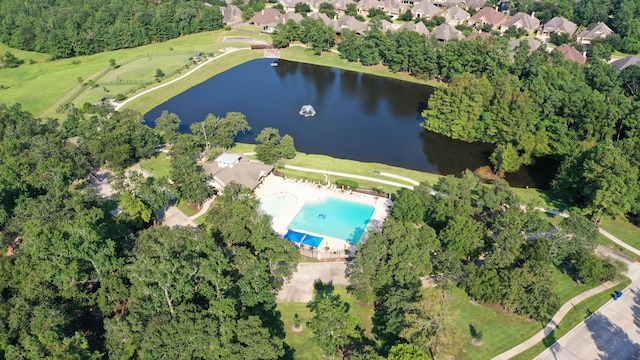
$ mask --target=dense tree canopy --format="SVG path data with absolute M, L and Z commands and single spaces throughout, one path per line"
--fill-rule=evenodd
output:
M 7 0 L 0 3 L 0 42 L 19 49 L 35 51 L 51 54 L 53 58 L 65 58 L 124 48 L 128 48 L 171 39 L 182 35 L 219 29 L 224 26 L 219 5 L 207 6 L 203 2 L 186 0 L 153 2 L 112 0 L 106 1 L 86 1 L 82 0 L 35 2 L 25 5 L 22 1 Z

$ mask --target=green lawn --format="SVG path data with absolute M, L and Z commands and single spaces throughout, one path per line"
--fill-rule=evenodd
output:
M 517 345 L 535 334 L 546 325 L 518 315 L 508 315 L 497 306 L 473 305 L 464 291 L 456 288 L 450 291 L 455 299 L 451 302 L 453 311 L 458 314 L 457 325 L 465 336 L 465 340 L 468 345 L 460 355 L 468 359 L 489 359 Z M 558 283 L 558 295 L 562 304 L 577 295 L 592 288 L 592 286 L 578 284 L 560 270 L 556 269 L 553 275 Z M 482 332 L 484 344 L 480 346 L 476 346 L 471 343 L 470 325 L 474 326 L 478 331 Z
M 463 335 L 464 342 L 467 346 L 457 358 L 464 359 L 488 359 L 516 345 L 530 337 L 542 328 L 541 324 L 518 315 L 508 315 L 499 308 L 492 306 L 475 305 L 471 303 L 469 298 L 463 290 L 455 288 L 447 292 L 455 298 L 450 304 L 452 310 L 456 315 L 456 324 Z M 483 334 L 482 338 L 484 342 L 482 346 L 476 346 L 471 343 L 470 325 Z
M 617 253 L 626 257 L 632 260 L 640 260 L 640 256 L 634 253 L 619 245 L 603 235 L 599 233 L 598 240 L 598 244 L 606 247 Z
M 180 211 L 181 211 L 188 217 L 195 215 L 197 212 L 195 211 L 191 208 L 183 201 L 178 201 L 176 204 L 176 205 Z
M 46 54 L 30 53 L 8 48 L 4 45 L 0 45 L 0 51 L 12 51 L 17 57 L 26 59 L 26 63 L 15 69 L 2 69 L 2 85 L 9 88 L 0 92 L 3 102 L 9 103 L 20 102 L 25 110 L 32 112 L 37 116 L 60 116 L 55 111 L 58 105 L 63 102 L 79 88 L 78 77 L 87 80 L 93 78 L 103 71 L 109 68 L 109 59 L 115 59 L 117 64 L 123 64 L 134 58 L 174 53 L 184 57 L 188 53 L 202 52 L 207 53 L 219 53 L 220 49 L 233 46 L 248 48 L 249 44 L 222 43 L 222 39 L 226 36 L 247 36 L 247 31 L 229 31 L 219 30 L 212 32 L 206 32 L 185 36 L 165 42 L 147 45 L 135 48 L 110 51 L 92 55 L 52 61 L 45 61 L 50 57 Z M 153 77 L 156 67 L 165 68 L 161 61 L 148 68 L 130 63 L 121 66 L 121 71 L 128 71 L 119 76 L 123 79 L 127 78 L 138 79 L 151 73 Z M 256 33 L 249 36 L 265 39 L 270 37 Z M 184 90 L 176 88 L 169 98 Z M 255 53 L 255 57 L 261 57 L 262 51 L 248 52 Z M 204 74 L 200 82 L 213 75 L 209 74 Z M 176 61 L 169 55 L 169 63 Z M 242 62 L 242 58 L 231 66 L 234 66 Z M 158 102 L 149 105 L 149 109 L 158 104 Z M 30 64 L 28 59 L 33 59 L 36 63 Z M 126 70 L 128 65 L 132 71 Z M 167 75 L 170 71 L 163 70 Z
M 632 224 L 625 219 L 620 217 L 614 218 L 604 216 L 600 225 L 603 229 L 617 237 L 619 239 L 637 249 L 640 250 L 640 228 Z
M 139 164 L 143 169 L 151 173 L 153 177 L 158 178 L 170 178 L 170 160 L 167 153 L 156 153 L 156 155 L 149 159 L 140 161 Z
M 321 349 L 314 343 L 312 332 L 306 328 L 306 322 L 311 319 L 313 315 L 306 306 L 306 303 L 281 303 L 277 305 L 277 310 L 280 311 L 286 334 L 285 342 L 295 350 L 294 357 L 297 360 L 315 360 L 326 359 Z M 371 318 L 373 314 L 373 309 L 369 306 L 362 305 L 350 294 L 348 294 L 344 286 L 334 286 L 334 292 L 340 295 L 350 306 L 350 313 L 358 318 L 360 327 L 363 329 L 365 336 L 371 339 L 371 333 L 372 325 Z M 305 326 L 304 330 L 297 333 L 292 330 L 294 317 L 297 312 L 301 323 Z
M 613 292 L 623 289 L 632 282 L 627 278 L 613 288 L 602 292 L 591 297 L 575 305 L 567 314 L 564 319 L 560 322 L 555 330 L 547 336 L 544 340 L 528 350 L 510 360 L 528 360 L 533 359 L 539 354 L 559 339 L 585 319 L 590 314 L 594 312 L 610 300 Z

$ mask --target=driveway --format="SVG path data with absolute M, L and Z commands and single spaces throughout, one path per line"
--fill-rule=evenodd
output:
M 276 301 L 280 303 L 295 302 L 308 302 L 312 300 L 313 294 L 313 285 L 316 280 L 320 280 L 325 283 L 331 282 L 334 285 L 349 285 L 346 275 L 346 262 L 303 262 L 298 264 L 297 270 L 289 281 L 285 284 L 278 294 Z
M 632 283 L 624 292 L 623 296 L 617 301 L 611 300 L 587 319 L 538 356 L 535 360 L 574 360 L 597 359 L 640 359 L 640 264 L 636 262 L 630 262 L 628 276 L 632 279 Z

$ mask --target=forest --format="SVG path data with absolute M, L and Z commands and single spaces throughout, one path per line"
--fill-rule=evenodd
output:
M 219 8 L 224 2 L 210 1 L 210 6 L 206 6 L 205 2 L 192 0 L 167 1 L 117 0 L 99 1 L 72 0 L 56 1 L 21 1 L 7 0 L 0 2 L 0 42 L 15 48 L 51 54 L 52 59 L 66 58 L 131 47 L 169 40 L 183 35 L 220 29 L 224 26 L 222 13 Z
M 116 193 L 109 199 L 100 198 L 87 182 L 97 167 L 105 164 L 116 171 L 152 154 L 151 150 L 162 142 L 162 134 L 143 125 L 141 115 L 128 111 L 110 114 L 98 108 L 75 114 L 76 126 L 58 126 L 57 122 L 34 118 L 18 105 L 1 105 L 0 111 L 0 231 L 3 247 L 9 251 L 0 257 L 0 358 L 119 359 L 159 358 L 184 359 L 277 359 L 287 357 L 291 351 L 283 341 L 284 333 L 275 304 L 275 293 L 295 268 L 300 255 L 293 244 L 273 234 L 269 216 L 257 211 L 258 201 L 249 190 L 234 184 L 228 186 L 208 212 L 206 229 L 184 228 L 173 229 L 153 225 L 157 220 L 155 211 L 166 206 L 169 200 L 183 195 L 164 179 L 147 179 L 118 172 L 114 186 Z M 196 136 L 186 134 L 194 138 L 173 154 L 177 160 L 193 164 L 205 145 Z M 80 148 L 67 140 L 68 132 L 79 134 Z
M 157 212 L 173 200 L 207 193 L 206 181 L 196 160 L 207 146 L 230 146 L 228 140 L 250 125 L 240 113 L 229 113 L 224 117 L 210 116 L 193 126 L 192 134 L 179 134 L 179 117 L 163 112 L 154 130 L 143 125 L 141 115 L 132 111 L 110 112 L 108 108 L 87 106 L 74 112 L 62 127 L 54 120 L 36 119 L 18 105 L 0 106 L 0 234 L 7 253 L 0 257 L 0 352 L 5 358 L 126 359 L 171 357 L 176 359 L 247 358 L 275 359 L 296 357 L 285 341 L 282 319 L 275 306 L 275 294 L 296 267 L 300 254 L 294 245 L 272 233 L 269 216 L 262 213 L 252 191 L 231 183 L 212 205 L 202 228 L 168 228 L 157 225 Z M 463 347 L 445 298 L 448 290 L 458 286 L 480 303 L 499 304 L 507 311 L 545 323 L 559 306 L 558 289 L 552 275 L 556 268 L 576 280 L 589 284 L 620 277 L 624 264 L 595 254 L 597 231 L 594 222 L 576 213 L 552 229 L 539 211 L 532 211 L 501 179 L 489 187 L 469 171 L 458 178 L 449 175 L 436 183 L 398 192 L 388 221 L 358 251 L 351 268 L 351 291 L 363 304 L 374 304 L 373 331 L 379 346 L 367 344 L 356 321 L 345 311 L 343 299 L 320 288 L 309 306 L 316 316 L 306 324 L 325 353 L 353 359 L 406 358 L 418 359 L 455 353 Z M 152 154 L 155 147 L 169 139 L 174 143 L 170 152 L 172 176 L 193 177 L 176 189 L 165 180 L 125 174 L 122 169 Z M 87 181 L 101 165 L 117 170 L 112 198 L 101 198 Z M 260 136 L 259 146 L 273 146 L 262 154 L 271 160 L 275 150 L 282 158 L 292 151 L 288 140 L 283 142 L 276 129 L 266 129 Z M 431 277 L 438 288 L 428 292 L 421 291 L 421 278 Z M 67 140 L 69 135 L 77 136 L 79 146 Z

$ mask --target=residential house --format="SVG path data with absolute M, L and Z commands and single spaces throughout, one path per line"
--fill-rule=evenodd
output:
M 415 23 L 407 22 L 398 28 L 397 31 L 401 31 L 406 29 L 406 30 L 418 32 L 420 34 L 427 36 L 429 35 L 429 31 L 425 25 L 421 22 Z
M 367 16 L 370 9 L 375 8 L 383 10 L 384 8 L 384 4 L 382 1 L 378 0 L 360 0 L 360 1 L 356 3 L 357 10 L 359 15 Z
M 220 7 L 220 9 L 223 15 L 223 20 L 225 24 L 233 24 L 238 23 L 242 21 L 242 12 L 239 8 L 234 5 L 230 5 L 225 7 Z
M 278 19 L 278 23 L 282 23 L 285 24 L 288 20 L 292 20 L 297 23 L 301 23 L 299 22 L 302 21 L 303 17 L 301 14 L 293 12 L 285 12 L 287 13 L 281 15 Z
M 569 34 L 570 36 L 574 34 L 577 28 L 577 25 L 563 17 L 555 17 L 545 23 L 541 29 L 541 35 L 549 36 L 554 33 L 558 34 L 565 33 Z
M 289 11 L 293 11 L 295 9 L 295 5 L 298 3 L 303 3 L 309 5 L 309 6 L 312 10 L 313 11 L 317 11 L 319 10 L 319 6 L 322 2 L 326 2 L 328 0 L 281 0 L 281 2 L 285 10 Z
M 640 66 L 640 56 L 636 55 L 632 55 L 634 56 L 631 56 L 616 60 L 612 62 L 611 61 L 611 65 L 615 66 L 621 71 L 630 66 L 635 65 Z
M 522 12 L 518 12 L 512 17 L 508 19 L 500 25 L 500 30 L 503 32 L 512 26 L 518 28 L 524 29 L 530 34 L 538 30 L 540 26 L 540 20 L 531 15 Z
M 439 16 L 443 13 L 443 9 L 425 0 L 426 1 L 417 2 L 411 10 L 414 17 L 419 18 L 431 19 L 435 16 Z
M 541 42 L 535 39 L 531 38 L 523 38 L 521 39 L 513 39 L 509 41 L 509 46 L 511 50 L 511 55 L 513 56 L 522 43 L 526 42 L 529 46 L 529 49 L 528 53 L 529 55 L 534 51 L 538 49 L 542 44 Z
M 480 31 L 478 32 L 474 32 L 467 36 L 465 40 L 473 40 L 477 38 L 479 38 L 483 41 L 486 41 L 491 38 L 491 34 L 486 32 Z
M 272 8 L 266 8 L 258 12 L 247 22 L 260 27 L 263 32 L 269 33 L 273 32 L 278 22 L 278 20 L 282 14 L 276 9 Z
M 334 0 L 333 4 L 336 10 L 337 14 L 338 17 L 345 13 L 347 9 L 347 5 L 351 4 L 355 4 L 357 3 L 353 0 Z
M 328 26 L 333 26 L 333 22 L 326 14 L 322 13 L 317 13 L 317 12 L 309 15 L 309 17 L 314 19 L 318 19 L 322 20 L 323 23 Z
M 259 162 L 251 161 L 237 154 L 223 153 L 212 162 L 204 162 L 203 167 L 205 174 L 211 178 L 210 185 L 220 190 L 233 181 L 246 187 L 253 190 L 259 185 L 262 179 L 273 171 L 274 167 Z
M 586 62 L 586 57 L 575 48 L 567 44 L 563 44 L 552 50 L 557 51 L 561 53 L 564 59 L 574 61 L 583 64 Z
M 470 14 L 466 11 L 456 6 L 452 6 L 447 9 L 444 14 L 444 18 L 445 18 L 447 23 L 455 26 L 460 24 L 466 21 L 470 18 Z
M 445 23 L 438 26 L 430 33 L 430 37 L 436 38 L 440 41 L 445 42 L 452 40 L 460 40 L 465 38 L 464 34 L 460 31 L 455 28 L 455 26 Z
M 493 29 L 498 29 L 501 24 L 506 20 L 506 16 L 493 8 L 488 7 L 484 7 L 475 14 L 469 18 L 468 22 L 469 26 L 476 27 L 482 27 L 488 23 Z
M 337 34 L 341 34 L 343 29 L 347 28 L 361 35 L 368 29 L 368 24 L 362 22 L 358 20 L 354 17 L 349 15 L 345 15 L 333 21 L 333 27 Z
M 381 0 L 383 4 L 383 9 L 392 19 L 397 18 L 401 15 L 405 13 L 409 6 L 404 5 L 400 0 Z
M 600 22 L 588 29 L 581 32 L 577 35 L 577 42 L 583 44 L 590 44 L 593 40 L 598 39 L 602 39 L 610 35 L 614 34 L 613 30 L 608 27 L 605 23 Z
M 482 8 L 486 5 L 487 0 L 469 0 L 465 2 L 465 7 L 468 9 L 473 9 L 477 11 L 478 10 Z

